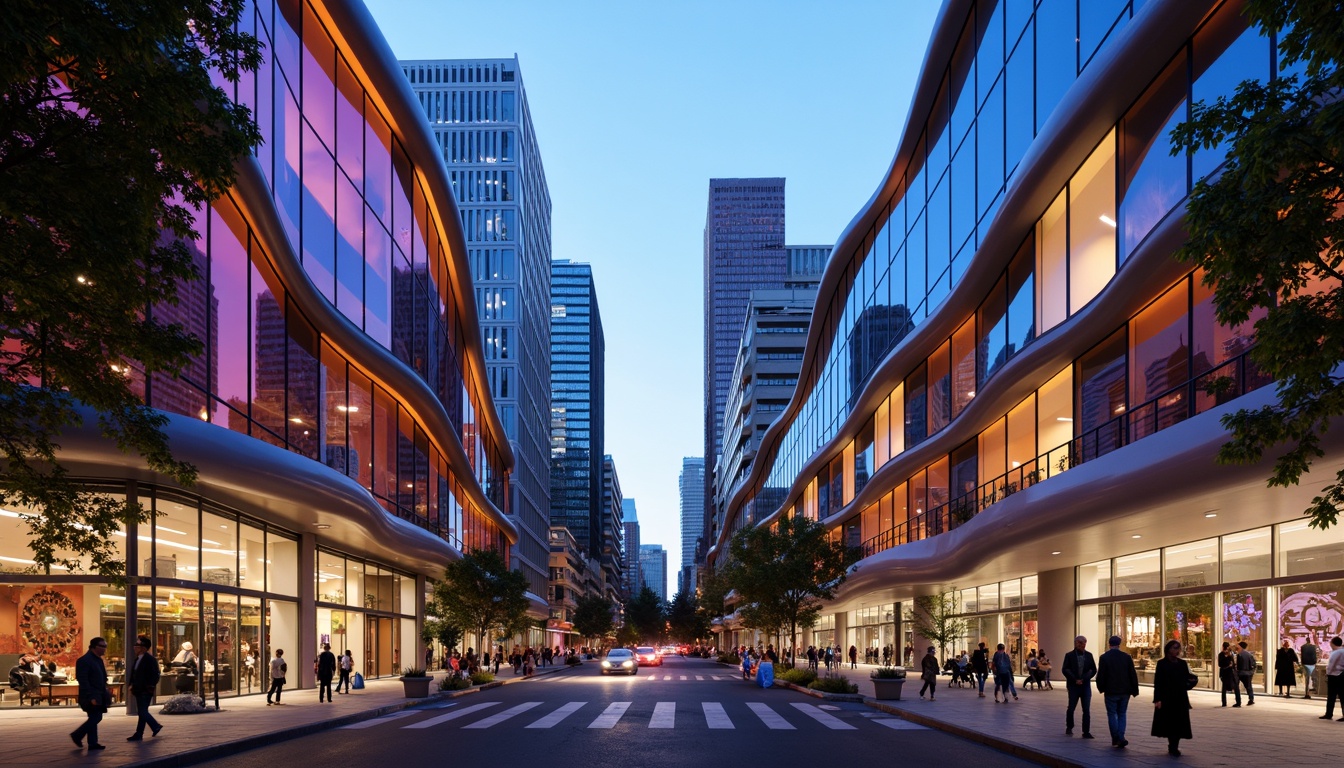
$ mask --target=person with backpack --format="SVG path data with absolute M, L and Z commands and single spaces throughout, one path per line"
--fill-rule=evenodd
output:
M 1011 657 L 1006 651 L 1005 644 L 999 643 L 991 662 L 995 680 L 995 701 L 999 703 L 999 689 L 1003 690 L 1003 703 L 1007 703 L 1010 691 L 1014 700 L 1018 700 L 1013 679 L 1012 661 Z
M 1068 692 L 1068 704 L 1065 735 L 1072 735 L 1074 724 L 1074 710 L 1081 701 L 1082 709 L 1082 738 L 1089 739 L 1094 738 L 1090 731 L 1090 705 L 1093 679 L 1097 673 L 1097 667 L 1094 656 L 1086 649 L 1087 638 L 1081 635 L 1075 638 L 1075 649 L 1066 654 L 1063 663 L 1063 670 Z
M 336 687 L 336 693 L 350 693 L 351 678 L 351 674 L 353 670 L 353 658 L 350 650 L 346 649 L 343 654 L 338 660 L 338 672 L 339 676 Z
M 977 682 L 978 690 L 978 697 L 985 698 L 984 689 L 989 670 L 989 660 L 987 648 L 985 642 L 980 642 L 976 650 L 971 657 L 971 666 L 974 671 Z

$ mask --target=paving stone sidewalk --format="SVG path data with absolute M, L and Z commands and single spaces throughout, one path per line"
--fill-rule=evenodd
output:
M 190 765 L 244 750 L 354 723 L 449 697 L 478 694 L 480 687 L 452 694 L 437 694 L 437 682 L 444 673 L 435 673 L 431 699 L 406 699 L 399 679 L 368 680 L 365 689 L 337 695 L 332 703 L 318 703 L 316 689 L 288 689 L 283 692 L 284 705 L 267 707 L 264 694 L 221 699 L 221 711 L 191 715 L 160 715 L 160 703 L 154 706 L 155 716 L 165 728 L 157 738 L 146 734 L 142 742 L 125 741 L 135 731 L 136 719 L 119 707 L 109 710 L 99 727 L 101 741 L 108 749 L 91 753 L 75 747 L 67 735 L 85 720 L 82 712 L 75 708 L 39 706 L 0 710 L 0 742 L 8 745 L 0 762 L 7 768 L 28 768 L 38 766 L 135 766 L 142 768 Z M 496 680 L 506 685 L 525 680 L 503 668 Z M 538 675 L 563 674 L 564 665 L 538 669 Z

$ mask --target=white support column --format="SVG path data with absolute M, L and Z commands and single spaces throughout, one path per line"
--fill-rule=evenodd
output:
M 317 571 L 317 551 L 316 536 L 311 533 L 303 533 L 300 538 L 298 550 L 299 560 L 299 617 L 297 631 L 297 652 L 286 657 L 292 672 L 297 665 L 299 687 L 310 689 L 316 686 L 316 677 L 312 668 L 312 662 L 318 654 L 317 639 L 316 585 L 314 575 Z
M 1071 567 L 1039 573 L 1038 579 L 1038 647 L 1044 649 L 1056 668 L 1062 662 L 1064 654 L 1073 649 L 1075 637 L 1079 634 L 1088 635 L 1089 649 L 1102 649 L 1106 647 L 1107 638 L 1090 637 L 1089 632 L 1095 634 L 1098 625 L 1095 620 L 1079 628 L 1075 609 L 1076 597 L 1075 569 Z

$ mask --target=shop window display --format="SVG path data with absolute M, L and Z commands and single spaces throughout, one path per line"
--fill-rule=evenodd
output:
M 1222 638 L 1236 646 L 1239 642 L 1247 642 L 1247 649 L 1256 657 L 1257 665 L 1253 680 L 1258 690 L 1263 690 L 1265 670 L 1265 643 L 1268 632 L 1266 610 L 1266 589 L 1223 592 Z

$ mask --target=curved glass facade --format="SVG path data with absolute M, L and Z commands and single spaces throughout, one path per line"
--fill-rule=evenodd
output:
M 1222 156 L 1217 149 L 1172 159 L 1167 136 L 1192 101 L 1229 93 L 1242 78 L 1275 76 L 1270 40 L 1249 31 L 1237 10 L 1225 5 L 1209 16 L 1061 189 L 1001 271 L 997 285 L 922 363 L 898 374 L 902 380 L 847 446 L 838 449 L 815 478 L 799 479 L 803 466 L 819 464 L 816 451 L 834 440 L 869 378 L 959 282 L 1030 144 L 1075 78 L 1104 46 L 1122 37 L 1139 4 L 1045 1 L 1033 9 L 1030 3 L 974 2 L 943 77 L 935 105 L 919 130 L 918 149 L 859 249 L 835 256 L 848 261 L 835 292 L 817 304 L 821 342 L 809 364 L 811 389 L 783 436 L 760 456 L 770 463 L 753 471 L 754 485 L 729 515 L 727 529 L 768 516 L 786 505 L 824 519 L 849 504 L 876 468 L 948 427 L 1005 363 L 1096 298 L 1151 231 L 1183 202 L 1194 180 L 1214 170 Z M 1115 372 L 1119 408 L 1103 416 L 1089 407 L 1101 383 L 1084 384 L 1044 436 L 1033 425 L 1031 447 L 1010 470 L 1104 426 L 1130 406 L 1145 404 L 1235 358 L 1250 344 L 1249 329 L 1214 329 L 1200 285 L 1186 280 L 1180 317 L 1199 318 L 1201 325 L 1174 336 L 1183 340 L 1185 364 L 1154 378 L 1150 370 L 1127 374 L 1125 359 L 1154 361 L 1153 352 L 1141 350 L 1143 331 L 1120 329 Z M 907 514 L 930 510 L 997 478 L 979 469 L 982 440 L 972 439 L 909 481 L 920 501 Z M 1214 340 L 1242 339 L 1237 346 L 1189 351 L 1193 332 Z M 857 523 L 844 536 L 856 545 L 884 526 Z M 1244 391 L 1264 383 L 1236 363 Z M 1071 377 L 1095 375 L 1081 359 Z M 873 515 L 900 523 L 899 509 L 885 515 L 875 506 Z
M 507 550 L 507 543 L 488 513 L 468 501 L 462 485 L 478 484 L 498 510 L 506 509 L 508 474 L 482 408 L 490 407 L 484 381 L 469 367 L 462 350 L 479 341 L 475 317 L 464 314 L 457 293 L 470 288 L 454 282 L 440 212 L 427 206 L 424 182 L 368 86 L 359 80 L 310 3 L 282 0 L 254 4 L 245 15 L 247 29 L 262 40 L 266 61 L 237 84 L 218 83 L 253 111 L 265 139 L 256 151 L 287 237 L 313 286 L 343 315 L 429 385 L 459 433 L 431 436 L 395 392 L 379 383 L 378 373 L 357 367 L 293 302 L 271 264 L 278 255 L 268 252 L 241 212 L 247 207 L 228 197 L 196 216 L 198 281 L 183 286 L 181 303 L 151 310 L 166 322 L 177 322 L 206 343 L 178 380 L 156 375 L 146 382 L 131 363 L 148 405 L 224 426 L 321 462 L 366 487 L 389 512 L 442 535 L 457 549 L 489 548 Z M 440 440 L 455 439 L 467 454 L 471 475 L 453 469 Z

